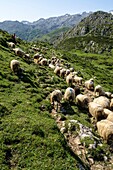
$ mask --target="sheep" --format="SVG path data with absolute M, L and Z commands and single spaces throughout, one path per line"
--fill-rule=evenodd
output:
M 41 57 L 43 57 L 38 53 L 37 53 L 33 56 L 34 60 L 34 63 L 38 64 L 36 63 L 38 63 L 38 59 Z
M 75 96 L 78 96 L 76 95 L 80 94 L 80 88 L 77 84 L 76 86 L 74 85 L 70 86 L 73 88 L 75 92 Z
M 55 60 L 52 60 L 51 63 L 53 65 L 55 65 Z
M 68 69 L 71 71 L 69 72 L 73 72 L 74 70 L 74 68 L 72 67 Z
M 54 69 L 54 73 L 57 75 L 60 75 L 60 71 L 62 68 L 63 67 L 56 66 L 55 71 Z
M 111 98 L 110 105 L 110 109 L 113 110 L 113 98 Z
M 15 48 L 15 43 L 13 42 L 7 42 L 8 46 L 12 48 Z
M 113 113 L 112 111 L 106 108 L 104 108 L 104 114 L 105 118 L 107 118 L 109 114 Z
M 94 90 L 94 80 L 92 79 L 88 79 L 90 80 L 85 81 L 85 87 L 89 90 Z
M 17 60 L 13 59 L 12 61 L 11 59 L 10 66 L 11 70 L 15 73 L 19 73 L 18 72 L 20 68 L 20 62 Z
M 78 74 L 78 72 L 77 71 L 73 71 L 72 73 L 74 76 Z
M 30 54 L 26 53 L 25 52 L 24 59 L 27 61 L 32 61 L 31 56 L 30 58 Z
M 112 96 L 112 93 L 110 92 L 105 92 L 105 96 L 109 98 L 113 97 Z
M 73 89 L 74 88 L 68 87 L 65 92 L 64 95 L 64 100 L 73 101 L 75 100 L 75 90 Z
M 38 63 L 38 59 L 34 59 L 34 63 L 37 64 Z
M 60 60 L 58 58 L 55 62 L 55 64 L 60 64 Z
M 110 101 L 107 97 L 103 96 L 99 96 L 99 97 L 94 99 L 93 102 L 100 104 L 103 108 L 110 108 Z
M 33 47 L 30 47 L 35 51 L 41 52 L 40 51 L 42 50 L 39 48 L 35 46 L 37 45 L 33 45 Z
M 22 57 L 26 54 L 25 53 L 22 49 L 18 48 L 14 48 L 13 50 L 15 53 L 17 55 L 21 57 Z
M 79 94 L 76 96 L 76 101 L 77 105 L 81 106 L 82 108 L 86 108 L 87 110 L 88 106 L 88 103 L 92 101 L 91 100 L 87 95 Z
M 54 108 L 55 106 L 55 102 L 57 102 L 56 112 L 57 110 L 58 112 L 58 104 L 59 106 L 61 99 L 62 101 L 62 92 L 59 90 L 55 90 L 50 94 L 50 98 L 51 106 L 52 104 Z
M 96 97 L 101 96 L 105 96 L 105 92 L 104 91 L 100 85 L 97 85 L 94 90 L 94 94 Z
M 109 114 L 106 119 L 112 122 L 113 122 L 113 112 L 111 111 L 110 110 Z
M 42 66 L 47 66 L 48 62 L 49 61 L 45 58 L 44 58 L 38 63 Z
M 35 53 L 37 54 L 34 54 L 33 58 L 35 59 L 39 59 L 37 58 L 42 57 L 39 53 Z
M 66 71 L 65 67 L 64 69 L 63 67 L 60 71 L 60 77 L 63 77 L 64 78 Z
M 49 65 L 49 68 L 54 69 L 55 69 L 55 67 L 51 62 Z
M 112 142 L 113 138 L 113 122 L 110 121 L 106 119 L 102 120 L 97 122 L 97 130 L 99 134 L 103 139 L 107 141 L 108 144 L 111 139 Z
M 41 56 L 37 59 L 37 63 L 41 63 L 39 62 L 44 58 Z
M 70 74 L 70 70 L 68 69 L 66 69 L 65 77 L 66 76 L 68 76 Z
M 51 60 L 51 64 L 55 65 L 55 63 L 57 60 L 57 58 L 56 57 L 52 57 Z
M 66 82 L 68 86 L 72 86 L 73 82 L 73 80 L 74 76 L 71 74 L 69 74 L 66 78 Z
M 88 106 L 89 112 L 94 118 L 95 118 L 96 122 L 102 120 L 100 119 L 104 119 L 104 110 L 102 106 L 94 102 L 89 102 Z
M 54 56 L 50 59 L 56 61 L 58 59 Z
M 78 84 L 78 85 L 82 85 L 83 78 L 76 75 L 74 77 L 74 82 Z

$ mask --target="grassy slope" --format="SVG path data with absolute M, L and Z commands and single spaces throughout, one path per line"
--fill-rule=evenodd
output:
M 59 38 L 57 37 L 61 37 L 63 33 L 69 30 L 69 28 L 68 27 L 64 27 L 62 28 L 56 29 L 56 30 L 44 35 L 40 38 L 37 38 L 41 41 L 46 41 L 52 43 L 56 40 Z
M 0 68 L 1 66 L 0 75 L 0 114 L 1 118 L 0 123 L 0 143 L 3 145 L 0 145 L 0 169 L 4 170 L 11 169 L 39 169 L 62 170 L 67 169 L 73 170 L 77 169 L 79 162 L 81 165 L 80 159 L 75 155 L 71 151 L 67 145 L 65 140 L 63 136 L 59 131 L 56 124 L 54 119 L 50 116 L 51 108 L 49 98 L 49 94 L 56 88 L 60 88 L 63 92 L 67 87 L 65 80 L 55 75 L 52 70 L 47 67 L 36 65 L 32 62 L 29 64 L 22 59 L 14 55 L 14 54 L 10 49 L 0 45 Z M 76 71 L 81 71 L 80 75 L 83 75 L 84 80 L 88 79 L 93 76 L 95 76 L 95 84 L 101 84 L 105 90 L 113 92 L 111 84 L 112 84 L 112 65 L 112 56 L 107 56 L 83 53 L 79 51 L 72 50 L 67 52 L 63 51 L 56 51 L 57 57 L 60 58 L 64 58 L 66 62 L 70 62 Z M 99 136 L 93 128 L 93 126 L 90 122 L 89 117 L 86 111 L 79 108 L 75 104 L 70 107 L 63 102 L 67 114 L 66 118 L 72 119 L 76 119 L 84 125 L 92 128 L 95 135 Z M 15 75 L 11 71 L 9 67 L 9 63 L 14 58 L 20 60 L 21 66 L 25 71 L 23 77 L 21 80 Z M 33 51 L 29 49 L 31 45 L 24 42 L 21 42 L 19 45 L 24 51 L 29 52 L 33 56 Z M 51 58 L 52 54 L 51 46 L 45 55 L 46 58 Z M 100 153 L 97 147 L 96 151 L 91 153 L 95 155 L 96 159 Z M 107 154 L 108 152 L 107 148 L 101 148 L 102 153 Z
M 59 43 L 59 40 L 58 42 L 60 49 L 66 49 L 67 51 L 71 51 L 73 49 L 79 50 L 90 53 L 100 53 L 98 54 L 106 53 L 106 54 L 110 52 L 113 47 L 113 38 L 111 38 L 108 36 L 103 36 L 86 35 L 84 36 L 78 36 L 70 38 L 66 38 L 66 37 L 62 39 Z M 95 43 L 92 46 L 91 42 Z
M 38 66 L 33 63 L 29 64 L 22 59 L 18 57 L 8 48 L 0 46 L 0 107 L 0 114 L 1 118 L 0 123 L 0 170 L 19 169 L 38 169 L 42 170 L 47 169 L 56 170 L 73 169 L 77 169 L 77 162 L 80 162 L 79 158 L 71 152 L 67 145 L 63 136 L 59 131 L 56 124 L 54 119 L 50 115 L 49 111 L 51 110 L 49 99 L 49 94 L 56 86 L 60 88 L 64 87 L 65 88 L 63 80 L 59 80 L 55 75 L 53 80 L 51 78 L 54 72 L 47 68 Z M 21 62 L 21 67 L 25 70 L 23 78 L 19 79 L 10 69 L 9 64 L 12 59 L 17 59 Z M 18 46 L 22 47 L 21 48 L 28 52 L 29 44 L 24 43 Z M 50 52 L 47 56 L 50 56 Z M 30 53 L 33 55 L 33 52 Z
M 85 80 L 90 79 L 88 78 L 94 77 L 95 81 L 95 85 L 99 84 L 102 85 L 103 89 L 107 91 L 109 91 L 113 93 L 112 85 L 113 75 L 113 62 L 112 57 L 113 59 L 113 54 L 105 55 L 107 54 L 101 54 L 85 53 L 81 51 L 77 50 L 73 50 L 65 51 L 63 50 L 63 57 L 66 60 L 71 62 L 73 67 L 76 69 L 74 70 L 80 71 L 84 79 Z

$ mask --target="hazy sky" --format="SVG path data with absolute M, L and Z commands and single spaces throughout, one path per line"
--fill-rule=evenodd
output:
M 0 22 L 6 20 L 11 20 L 15 21 L 16 20 L 21 21 L 26 20 L 32 22 L 37 20 L 41 18 L 45 18 L 54 17 L 66 14 L 74 14 L 81 13 L 85 11 L 87 12 L 92 11 L 92 12 L 100 10 L 104 11 L 108 11 L 113 10 L 113 0 L 1 0 L 0 5 Z

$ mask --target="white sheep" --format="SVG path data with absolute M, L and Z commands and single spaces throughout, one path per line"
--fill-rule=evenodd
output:
M 8 46 L 12 48 L 15 48 L 15 43 L 11 42 L 7 42 Z
M 57 59 L 58 58 L 54 56 L 50 59 L 56 61 Z
M 78 72 L 77 71 L 73 71 L 72 73 L 74 76 L 78 74 Z
M 73 82 L 73 80 L 74 76 L 70 73 L 66 78 L 66 82 L 68 86 L 72 86 Z
M 64 99 L 70 101 L 74 101 L 75 99 L 75 90 L 73 88 L 69 87 L 68 87 L 65 92 L 64 95 Z
M 70 70 L 68 69 L 66 69 L 65 77 L 66 76 L 70 74 Z
M 100 119 L 104 119 L 104 110 L 102 106 L 94 102 L 89 102 L 88 106 L 89 112 L 94 118 L 95 118 L 96 122 L 102 120 Z
M 106 119 L 112 122 L 113 122 L 113 112 L 111 110 L 110 112 Z
M 55 67 L 51 62 L 49 65 L 49 68 L 54 69 L 55 69 Z
M 74 82 L 78 84 L 78 85 L 82 85 L 83 78 L 76 75 L 74 77 Z
M 71 71 L 69 72 L 73 72 L 74 70 L 74 68 L 72 67 L 68 69 Z
M 15 53 L 17 55 L 21 57 L 22 57 L 26 54 L 25 53 L 22 49 L 18 48 L 14 48 L 13 50 Z
M 34 54 L 33 58 L 35 59 L 39 59 L 37 58 L 42 57 L 39 53 L 35 53 L 37 54 Z
M 34 63 L 36 63 L 37 64 L 40 57 L 42 57 L 39 53 L 35 53 L 37 54 L 34 54 L 33 59 L 34 57 Z
M 108 142 L 111 140 L 113 140 L 113 122 L 110 121 L 106 119 L 102 120 L 97 122 L 97 130 L 99 134 L 102 138 Z
M 101 96 L 105 96 L 105 92 L 102 88 L 102 86 L 98 85 L 96 87 L 95 85 L 94 94 L 96 97 Z
M 37 63 L 41 63 L 39 62 L 44 58 L 41 56 L 37 59 Z
M 20 67 L 20 62 L 17 60 L 13 59 L 12 61 L 11 59 L 10 66 L 11 70 L 15 73 L 17 73 L 19 71 Z
M 105 96 L 109 98 L 112 98 L 112 93 L 110 92 L 105 92 Z
M 54 73 L 57 75 L 60 75 L 60 71 L 62 68 L 63 67 L 56 66 L 55 71 L 54 69 Z
M 60 77 L 64 78 L 66 71 L 65 67 L 64 69 L 63 67 L 60 71 Z
M 110 108 L 110 101 L 107 97 L 103 96 L 100 96 L 96 98 L 92 101 L 99 104 L 104 108 Z
M 107 118 L 109 114 L 113 113 L 112 111 L 106 108 L 104 108 L 104 114 L 105 118 Z
M 48 60 L 46 58 L 42 58 L 42 60 L 38 63 L 42 66 L 47 66 L 48 64 Z M 39 59 L 38 60 L 39 62 Z
M 41 49 L 35 46 L 32 46 L 34 47 L 30 47 L 35 51 L 36 51 L 40 52 L 41 50 Z
M 58 111 L 58 104 L 59 106 L 61 99 L 62 101 L 62 92 L 59 90 L 54 90 L 50 95 L 50 101 L 54 108 L 55 108 L 55 102 L 57 102 L 57 106 L 56 111 Z
M 24 57 L 25 61 L 29 62 L 33 61 L 32 60 L 30 56 L 30 54 L 26 53 L 25 53 Z
M 85 87 L 89 90 L 94 90 L 94 80 L 92 78 L 86 81 L 85 82 Z
M 79 94 L 76 96 L 76 101 L 77 105 L 81 106 L 83 108 L 88 108 L 88 103 L 92 101 L 91 100 L 87 95 Z

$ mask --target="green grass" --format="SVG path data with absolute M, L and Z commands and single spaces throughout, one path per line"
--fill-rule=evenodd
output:
M 50 94 L 53 90 L 57 88 L 64 92 L 67 87 L 65 80 L 55 75 L 53 71 L 46 66 L 44 67 L 34 64 L 31 59 L 31 63 L 26 62 L 24 59 L 17 56 L 10 49 L 2 45 L 0 47 L 0 114 L 1 118 L 0 123 L 0 169 L 3 170 L 15 169 L 22 170 L 30 170 L 34 169 L 45 170 L 78 170 L 81 165 L 88 169 L 85 163 L 75 154 L 72 151 L 68 146 L 66 141 L 64 137 L 60 132 L 55 121 L 51 116 L 51 110 L 52 108 L 50 102 Z M 99 84 L 102 85 L 104 89 L 112 92 L 112 76 L 112 69 L 109 68 L 112 67 L 112 56 L 104 55 L 100 55 L 85 53 L 76 50 L 68 51 L 59 50 L 53 49 L 53 47 L 45 43 L 36 42 L 37 46 L 47 46 L 49 49 L 45 55 L 46 58 L 51 58 L 53 50 L 58 58 L 63 58 L 65 62 L 70 63 L 72 67 L 74 67 L 76 71 L 80 71 L 79 75 L 83 76 L 84 80 L 88 79 L 93 76 L 95 76 L 95 84 Z M 73 119 L 77 120 L 84 125 L 89 127 L 93 129 L 93 133 L 97 136 L 97 133 L 90 122 L 89 116 L 86 110 L 77 107 L 76 103 L 70 105 L 64 101 L 62 101 L 62 105 L 66 112 L 64 113 L 59 113 L 68 123 L 68 120 Z M 16 59 L 20 61 L 21 66 L 24 70 L 23 77 L 20 78 L 13 73 L 10 69 L 9 64 L 12 59 Z M 31 49 L 32 43 L 27 43 L 24 41 L 19 40 L 18 46 L 28 53 L 29 51 L 32 59 L 34 53 Z M 5 38 L 8 39 L 10 36 L 4 33 Z M 96 151 L 94 155 L 96 158 Z
M 80 50 L 87 53 L 94 53 L 99 54 L 97 53 L 101 54 L 105 53 L 108 54 L 112 51 L 113 47 L 113 38 L 112 38 L 108 36 L 92 35 L 78 36 L 73 35 L 73 37 L 71 36 L 73 38 L 67 37 L 68 38 L 63 37 L 65 38 L 59 42 L 58 43 L 57 47 L 61 49 L 65 49 L 65 51 L 74 50 Z
M 51 108 L 49 97 L 50 92 L 56 87 L 62 88 L 64 81 L 58 79 L 53 73 L 53 71 L 46 67 L 41 67 L 36 65 L 32 62 L 28 64 L 27 62 L 17 56 L 10 50 L 2 45 L 0 48 L 0 68 L 1 66 L 0 75 L 0 114 L 1 118 L 0 123 L 0 170 L 19 169 L 24 169 L 29 170 L 36 169 L 45 170 L 43 169 L 54 170 L 62 170 L 67 169 L 73 170 L 78 169 L 78 163 L 82 163 L 79 158 L 75 155 L 73 153 L 68 146 L 63 136 L 60 132 L 56 124 L 54 119 L 50 116 Z M 25 70 L 22 78 L 17 77 L 10 69 L 9 64 L 12 59 L 17 59 L 20 61 L 21 67 Z M 18 45 L 24 50 L 27 51 L 31 45 L 23 42 Z M 50 52 L 46 55 L 51 57 Z M 31 52 L 32 57 L 34 52 Z M 54 75 L 53 79 L 50 78 Z

